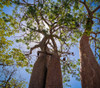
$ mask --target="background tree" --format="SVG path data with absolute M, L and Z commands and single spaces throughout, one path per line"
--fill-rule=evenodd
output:
M 98 61 L 99 60 L 99 56 L 100 54 L 99 49 L 100 49 L 98 45 L 100 42 L 99 38 L 100 30 L 99 31 L 100 27 L 100 13 L 99 15 L 100 7 L 100 1 L 94 0 L 96 1 L 91 0 L 85 1 L 87 0 L 81 1 L 83 0 L 78 0 L 76 4 L 74 8 L 73 6 L 73 14 L 79 18 L 78 22 L 79 22 L 81 28 L 82 28 L 83 32 L 80 42 L 80 60 L 81 60 L 80 62 L 81 66 L 80 70 L 81 74 L 81 78 L 82 88 L 87 88 L 85 87 L 94 88 L 94 87 L 98 88 L 100 87 L 99 82 L 100 84 L 100 67 L 97 61 Z M 91 42 L 94 46 L 94 56 L 92 51 L 90 47 L 90 46 Z M 64 0 L 63 3 L 67 1 L 65 0 Z M 96 59 L 97 57 L 97 60 Z
M 2 69 L 0 71 L 0 87 L 3 88 L 14 88 L 12 87 L 16 88 L 20 87 L 21 88 L 25 88 L 27 83 L 28 82 L 23 81 L 25 80 L 21 78 L 20 79 L 18 78 L 17 80 L 17 77 L 15 77 L 17 70 L 14 66 L 2 66 Z M 0 67 L 1 67 L 1 66 L 0 65 Z
M 14 77 L 16 72 L 16 66 L 19 67 L 23 67 L 28 66 L 28 60 L 21 51 L 21 50 L 14 48 L 10 48 L 13 44 L 14 42 L 9 39 L 9 38 L 17 32 L 19 31 L 17 29 L 19 24 L 18 23 L 16 19 L 14 18 L 13 17 L 13 16 L 8 14 L 4 11 L 4 7 L 8 7 L 13 5 L 10 0 L 9 2 L 8 0 L 6 1 L 0 1 L 0 87 L 2 88 L 6 87 L 5 88 L 11 87 L 9 88 L 13 87 L 18 88 L 18 87 L 22 87 L 24 88 L 26 84 L 25 81 L 19 80 L 19 81 Z
M 100 10 L 100 0 L 99 3 L 99 7 L 98 4 L 95 5 L 98 6 L 92 9 L 90 9 L 90 8 L 85 0 L 84 1 L 84 2 L 82 1 L 78 1 L 84 5 L 87 11 L 87 16 L 88 14 L 87 18 L 86 23 L 85 27 L 86 25 L 85 31 L 80 41 L 80 53 L 81 67 L 81 71 L 80 69 L 81 74 L 81 78 L 82 86 L 83 88 L 85 87 L 94 88 L 94 87 L 98 88 L 100 87 L 99 82 L 100 84 L 100 67 L 97 61 L 96 60 L 95 56 L 94 56 L 89 44 L 89 42 L 90 34 L 92 33 L 96 34 L 94 35 L 97 36 L 98 32 L 99 34 L 100 32 L 97 31 L 96 33 L 95 31 L 93 32 L 92 27 L 94 23 L 93 20 L 95 14 L 98 19 L 99 19 L 97 15 L 94 13 L 96 13 L 99 8 Z M 95 38 L 94 42 L 95 40 L 95 48 L 96 48 L 95 50 L 95 54 L 97 57 L 97 52 L 96 52 L 97 50 L 96 49 L 97 45 L 96 45 L 97 40 L 99 41 L 100 41 L 99 39 L 96 40 L 96 38 L 95 36 L 94 40 Z M 95 3 L 92 1 L 90 2 L 93 4 Z M 95 2 L 96 4 L 97 2 L 95 0 Z

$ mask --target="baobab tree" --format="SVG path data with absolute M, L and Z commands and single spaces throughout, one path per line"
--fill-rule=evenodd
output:
M 20 23 L 20 30 L 24 33 L 21 39 L 17 40 L 19 42 L 23 41 L 22 42 L 26 43 L 26 45 L 28 45 L 32 42 L 37 42 L 35 43 L 37 44 L 32 47 L 30 47 L 29 54 L 24 54 L 28 57 L 31 53 L 32 55 L 32 51 L 37 48 L 40 48 L 40 51 L 38 52 L 39 56 L 34 66 L 30 82 L 29 88 L 34 88 L 32 87 L 41 88 L 53 86 L 51 87 L 57 87 L 62 88 L 62 79 L 60 63 L 60 57 L 65 57 L 69 55 L 73 55 L 73 52 L 70 52 L 70 47 L 75 44 L 76 39 L 72 37 L 74 32 L 81 32 L 76 30 L 74 30 L 78 28 L 77 24 L 76 17 L 74 17 L 70 14 L 71 12 L 70 4 L 73 2 L 71 2 L 66 8 L 60 3 L 55 2 L 53 1 L 49 1 L 47 0 L 46 2 L 42 2 L 42 3 L 39 1 L 34 4 L 34 3 L 32 4 L 25 1 L 17 3 L 19 4 L 17 5 L 21 5 L 25 7 L 22 10 L 23 14 L 18 17 L 21 18 Z M 69 65 L 70 60 L 65 63 Z M 69 42 L 69 43 L 66 41 L 70 41 L 73 40 L 73 42 Z
M 97 5 L 92 11 L 88 5 L 86 0 L 83 1 L 79 0 L 79 2 L 85 6 L 87 12 L 86 27 L 80 41 L 80 63 L 81 69 L 80 67 L 81 76 L 82 88 L 87 88 L 85 87 L 92 88 L 99 88 L 100 86 L 100 67 L 97 61 L 96 60 L 96 59 L 90 47 L 89 40 L 91 32 L 92 33 L 96 36 L 100 33 L 100 32 L 94 32 L 92 31 L 92 27 L 95 21 L 93 23 L 93 18 L 95 18 L 94 16 L 97 11 L 100 10 L 100 1 L 99 2 L 98 1 L 99 5 Z M 94 3 L 94 2 L 91 1 L 91 3 L 95 4 Z M 97 18 L 100 20 L 100 19 L 98 16 Z M 95 37 L 95 41 L 96 43 L 96 39 Z M 95 47 L 96 49 L 96 44 Z

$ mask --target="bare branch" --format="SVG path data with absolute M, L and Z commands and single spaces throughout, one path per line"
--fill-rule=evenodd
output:
M 92 14 L 95 13 L 99 8 L 100 10 L 100 4 L 99 6 L 95 8 L 92 12 Z
M 11 66 L 15 64 L 10 65 L 2 63 L 1 62 L 0 66 Z
M 55 47 L 53 46 L 52 43 L 49 42 L 48 44 L 53 48 Z
M 59 30 L 61 28 L 56 28 L 58 29 L 54 29 L 53 32 L 53 33 Z
M 45 36 L 40 42 L 38 45 L 36 45 L 30 49 L 30 53 L 29 54 L 25 54 L 26 56 L 30 56 L 28 55 L 32 54 L 32 50 L 33 50 L 39 47 L 42 49 L 40 50 L 43 50 L 46 42 L 49 37 L 47 36 Z
M 6 82 L 5 87 L 7 86 L 7 83 L 11 80 L 13 73 L 17 70 L 13 70 L 10 75 Z
M 39 29 L 37 30 L 33 28 L 28 27 L 30 29 L 34 31 L 35 32 L 41 33 L 41 34 L 45 35 L 45 33 Z M 23 24 L 21 25 L 25 26 L 27 28 L 27 26 Z
M 63 54 L 74 55 L 73 52 L 65 51 L 67 52 L 59 51 L 57 52 Z
M 50 32 L 54 33 L 56 30 L 54 29 L 60 25 L 57 25 L 57 22 L 54 22 L 52 25 Z M 55 24 L 56 24 L 56 25 L 55 26 Z
M 41 53 L 44 53 L 48 55 L 52 55 L 53 54 L 47 51 L 43 52 L 45 51 L 38 51 L 38 56 L 40 52 Z
M 92 16 L 94 17 L 92 18 L 98 19 L 100 22 L 100 18 Z
M 35 4 L 31 4 L 24 1 L 26 0 L 22 0 L 26 3 L 19 2 L 19 5 L 23 5 L 26 6 L 27 5 L 28 6 L 33 5 Z M 11 2 L 17 4 L 15 2 L 11 0 Z
M 89 36 L 92 38 L 89 40 L 94 40 L 100 43 L 100 40 L 99 40 L 92 36 Z
M 83 4 L 84 4 L 84 2 L 80 0 L 78 1 Z
M 96 48 L 100 49 L 100 47 L 98 47 Z
M 30 53 L 28 54 L 32 54 L 32 50 L 33 50 L 39 47 L 39 45 L 36 45 L 30 49 Z
M 51 39 L 54 46 L 54 51 L 57 52 L 57 46 L 53 37 Z
M 91 32 L 91 34 L 95 34 L 95 35 L 100 34 L 100 32 L 96 32 L 96 34 L 95 32 Z
M 42 19 L 49 27 L 50 25 L 46 20 L 46 18 L 45 20 L 42 14 L 42 13 L 40 13 Z
M 52 35 L 52 37 L 54 37 L 58 39 L 62 39 L 60 37 L 56 35 Z
M 4 65 L 5 64 L 0 64 L 0 65 Z
M 64 30 L 69 28 L 65 26 L 58 26 L 58 28 L 53 30 L 53 33 L 60 29 L 64 29 Z M 57 27 L 56 25 L 55 27 Z
M 89 16 L 91 17 L 92 13 L 88 6 L 87 5 L 85 0 L 84 1 L 84 2 L 80 0 L 78 1 L 83 4 L 85 6 Z
M 84 3 L 86 3 L 86 0 L 84 0 Z

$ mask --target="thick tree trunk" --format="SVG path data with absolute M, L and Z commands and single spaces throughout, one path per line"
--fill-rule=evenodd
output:
M 44 53 L 42 55 L 41 53 L 37 60 L 35 64 L 34 65 L 33 70 L 31 76 L 29 87 L 30 88 L 63 88 L 62 85 L 62 78 L 60 64 L 60 57 L 59 56 L 55 54 L 51 55 L 48 55 Z
M 89 44 L 89 37 L 88 36 L 84 34 L 81 39 L 80 42 L 80 72 L 81 78 L 82 88 L 100 88 L 100 67 L 95 58 Z
M 46 88 L 63 88 L 62 83 L 62 77 L 60 63 L 60 57 L 58 55 L 54 54 L 51 56 L 51 59 L 49 63 L 47 73 L 46 84 Z
M 33 70 L 31 76 L 29 87 L 30 88 L 45 88 L 45 83 L 47 70 L 46 65 L 46 54 L 41 54 L 38 58 L 34 65 Z

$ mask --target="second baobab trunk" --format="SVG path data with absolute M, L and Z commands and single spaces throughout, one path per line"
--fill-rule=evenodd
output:
M 89 40 L 89 36 L 88 36 L 85 34 L 84 34 L 81 39 L 80 42 L 80 72 L 81 78 L 82 88 L 100 88 L 100 67 L 98 63 L 95 58 L 95 56 L 94 56 L 92 51 L 90 47 Z

